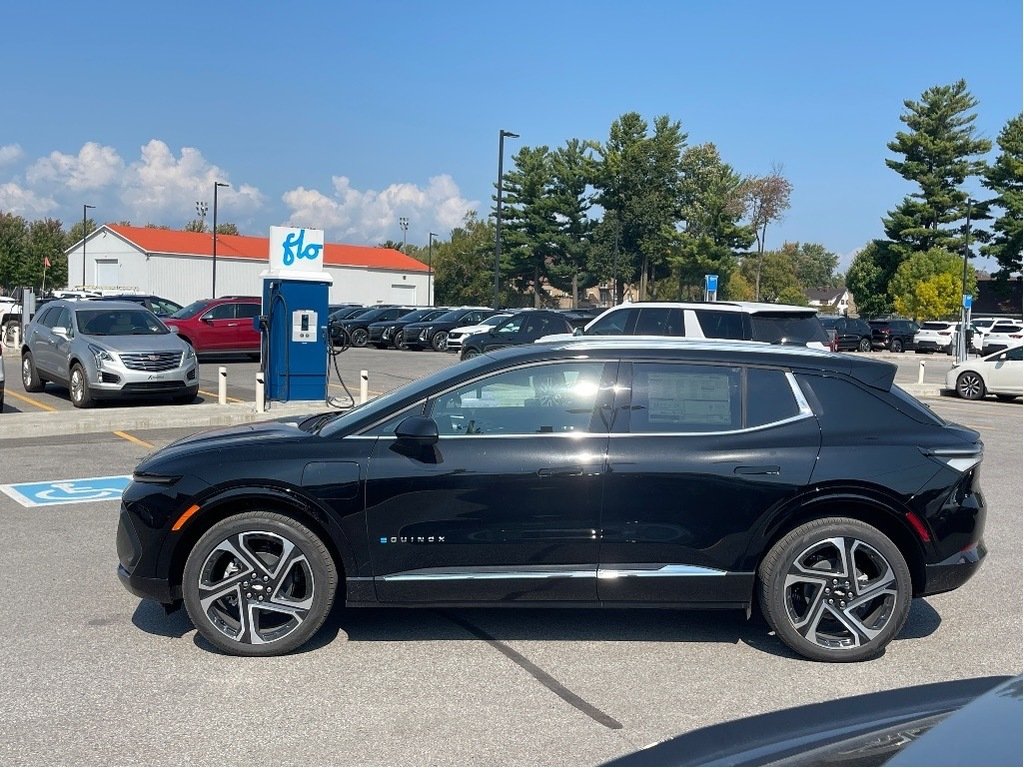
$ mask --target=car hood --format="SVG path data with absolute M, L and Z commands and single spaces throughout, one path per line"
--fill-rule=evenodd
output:
M 136 468 L 136 473 L 153 474 L 178 474 L 184 471 L 180 464 L 185 462 L 193 466 L 203 462 L 196 462 L 196 455 L 214 451 L 230 450 L 243 456 L 247 446 L 257 442 L 264 443 L 274 439 L 289 440 L 309 439 L 310 434 L 300 429 L 297 424 L 303 419 L 295 418 L 290 420 L 269 421 L 223 428 L 198 433 L 176 441 L 146 457 Z
M 114 335 L 94 336 L 81 334 L 75 338 L 78 343 L 93 344 L 117 353 L 186 351 L 187 345 L 175 333 L 166 334 L 128 335 Z

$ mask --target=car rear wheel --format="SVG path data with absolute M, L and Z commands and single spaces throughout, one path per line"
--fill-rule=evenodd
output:
M 25 352 L 22 356 L 22 378 L 23 386 L 26 392 L 34 393 L 42 391 L 45 386 L 46 380 L 39 376 L 30 352 Z
M 956 390 L 960 397 L 970 400 L 977 400 L 981 399 L 985 396 L 986 392 L 984 381 L 980 375 L 972 371 L 966 371 L 957 377 Z
M 444 350 L 448 334 L 446 331 L 436 331 L 431 338 L 431 346 L 433 350 L 439 352 Z
M 857 347 L 860 352 L 869 352 L 871 349 L 871 343 L 869 338 L 861 338 L 859 342 Z
M 357 347 L 365 347 L 368 340 L 368 333 L 365 329 L 357 328 L 350 333 L 350 341 L 352 346 Z
M 860 661 L 878 656 L 902 628 L 908 616 L 912 595 L 911 577 L 903 555 L 891 540 L 874 527 L 850 518 L 834 517 L 811 521 L 794 529 L 777 542 L 764 558 L 759 569 L 760 601 L 764 615 L 781 640 L 799 654 L 812 660 L 833 662 Z
M 91 394 L 87 377 L 83 367 L 77 363 L 72 366 L 70 373 L 69 391 L 72 404 L 77 408 L 89 408 L 94 404 L 94 400 Z
M 216 524 L 200 538 L 188 556 L 183 574 L 182 595 L 188 614 L 203 637 L 222 651 L 239 656 L 270 656 L 289 652 L 304 644 L 321 627 L 333 604 L 338 578 L 336 566 L 323 541 L 307 527 L 289 517 L 266 511 L 250 511 L 230 517 Z
M 903 352 L 904 347 L 903 342 L 899 339 L 893 339 L 890 347 L 891 351 L 895 353 L 899 353 Z

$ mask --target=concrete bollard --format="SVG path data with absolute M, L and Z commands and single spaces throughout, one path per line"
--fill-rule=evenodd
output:
M 256 412 L 258 413 L 264 413 L 266 409 L 265 406 L 265 383 L 264 372 L 256 372 L 256 385 L 255 392 Z
M 360 404 L 365 403 L 368 399 L 368 370 L 360 370 Z
M 918 380 L 917 384 L 924 384 L 925 365 L 924 361 L 919 362 Z
M 227 371 L 226 367 L 222 366 L 218 370 L 218 403 L 224 406 L 227 402 Z

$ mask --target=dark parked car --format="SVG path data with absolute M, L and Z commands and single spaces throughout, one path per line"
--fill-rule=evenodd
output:
M 369 336 L 368 343 L 380 349 L 391 347 L 405 350 L 404 328 L 411 323 L 417 323 L 438 318 L 447 313 L 450 308 L 444 307 L 442 308 L 421 308 L 396 319 L 379 321 L 372 323 L 368 326 Z
M 504 347 L 531 344 L 545 336 L 557 334 L 571 334 L 575 327 L 563 313 L 549 310 L 524 310 L 507 319 L 489 331 L 467 337 L 463 341 L 460 355 L 463 360 Z
M 332 342 L 334 342 L 338 327 L 343 331 L 351 345 L 357 347 L 365 347 L 369 340 L 369 325 L 374 322 L 394 320 L 412 312 L 417 308 L 406 306 L 387 306 L 372 308 L 368 311 L 359 313 L 333 324 L 337 327 L 332 333 Z
M 124 493 L 117 536 L 118 574 L 130 592 L 171 605 L 182 599 L 199 633 L 225 652 L 268 656 L 296 649 L 322 625 L 336 599 L 349 606 L 710 606 L 748 611 L 756 598 L 778 638 L 805 657 L 826 661 L 856 661 L 877 656 L 905 625 L 912 598 L 952 590 L 970 579 L 983 561 L 985 506 L 978 482 L 983 449 L 977 432 L 944 421 L 893 384 L 896 365 L 793 346 L 621 338 L 572 340 L 501 350 L 444 369 L 347 412 L 219 430 L 181 440 L 143 459 Z
M 403 329 L 403 338 L 406 349 L 420 349 L 427 348 L 437 351 L 443 351 L 446 347 L 448 333 L 458 327 L 476 324 L 495 313 L 495 310 L 482 307 L 462 307 L 453 309 L 441 316 L 431 320 L 411 323 Z
M 872 350 L 872 329 L 868 322 L 863 320 L 839 316 L 819 316 L 821 323 L 826 330 L 833 329 L 836 333 L 835 347 L 837 351 L 856 351 L 867 352 Z
M 180 337 L 191 345 L 197 353 L 246 353 L 258 357 L 260 353 L 261 337 L 254 324 L 254 318 L 260 315 L 262 298 L 253 296 L 226 296 L 221 298 L 199 300 L 179 310 L 163 320 L 169 328 L 176 329 Z
M 182 305 L 168 299 L 153 295 L 131 294 L 121 294 L 117 295 L 95 297 L 93 300 L 110 301 L 126 301 L 142 305 L 151 311 L 159 317 L 169 317 L 174 313 L 182 309 Z
M 868 320 L 872 333 L 872 346 L 877 349 L 886 349 L 893 352 L 900 352 L 914 349 L 914 337 L 919 329 L 918 324 L 911 320 L 901 319 L 891 319 L 887 320 Z

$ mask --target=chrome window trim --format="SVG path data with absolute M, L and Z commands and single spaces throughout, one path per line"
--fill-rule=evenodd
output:
M 623 577 L 680 577 L 703 576 L 715 577 L 728 575 L 727 571 L 702 566 L 679 564 L 670 564 L 655 568 L 628 568 L 602 567 L 598 569 L 597 575 L 598 579 L 617 579 Z
M 731 430 L 688 432 L 644 432 L 612 433 L 608 436 L 613 438 L 632 437 L 692 437 L 743 434 L 780 426 L 813 417 L 813 412 L 805 415 L 801 414 L 781 420 L 758 426 Z

